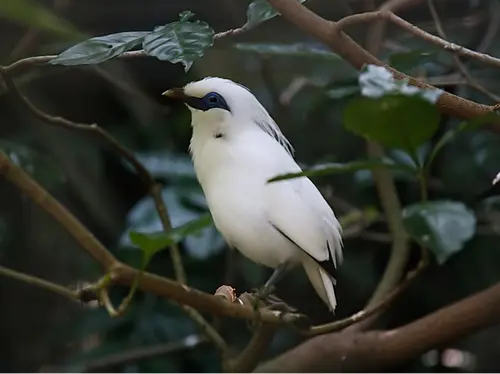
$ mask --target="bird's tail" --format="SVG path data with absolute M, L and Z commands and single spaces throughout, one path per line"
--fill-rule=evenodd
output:
M 308 277 L 316 292 L 325 303 L 332 312 L 334 312 L 336 307 L 337 303 L 334 287 L 336 281 L 324 270 L 310 257 L 305 257 L 302 262 Z

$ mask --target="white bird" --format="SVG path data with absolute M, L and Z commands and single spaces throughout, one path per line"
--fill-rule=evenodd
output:
M 215 226 L 231 248 L 235 248 L 252 261 L 276 269 L 262 290 L 266 297 L 279 278 L 294 265 L 302 264 L 316 292 L 333 313 L 337 304 L 334 288 L 335 282 L 335 270 L 342 261 L 342 248 L 341 227 L 333 211 L 313 183 L 305 177 L 268 183 L 269 179 L 281 174 L 302 171 L 294 160 L 292 147 L 268 112 L 247 88 L 228 79 L 209 77 L 202 80 L 189 83 L 183 88 L 176 88 L 165 91 L 163 95 L 183 101 L 190 110 L 192 118 L 192 134 L 190 149 L 197 177 L 205 195 Z

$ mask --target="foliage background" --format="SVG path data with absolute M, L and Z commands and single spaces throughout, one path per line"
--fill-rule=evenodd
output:
M 329 162 L 347 162 L 365 157 L 365 142 L 342 127 L 343 110 L 352 98 L 349 88 L 356 83 L 358 73 L 335 55 L 310 52 L 297 56 L 284 49 L 279 55 L 263 53 L 263 43 L 277 47 L 302 42 L 310 48 L 324 48 L 278 17 L 236 38 L 220 40 L 185 74 L 181 64 L 174 65 L 151 58 L 107 62 L 97 67 L 38 67 L 22 77 L 22 91 L 49 113 L 85 123 L 96 122 L 136 152 L 154 174 L 165 183 L 164 196 L 175 227 L 208 211 L 186 152 L 190 134 L 188 110 L 166 105 L 159 94 L 165 90 L 208 75 L 227 77 L 248 86 L 267 107 L 295 147 L 298 161 L 307 165 Z M 92 370 L 97 360 L 119 352 L 124 358 L 136 349 L 168 345 L 197 333 L 193 324 L 178 308 L 167 301 L 148 294 L 138 294 L 130 311 L 121 319 L 112 319 L 102 310 L 84 309 L 46 292 L 6 278 L 0 278 L 0 371 Z M 91 137 L 42 124 L 20 109 L 8 95 L 0 94 L 0 147 L 75 213 L 98 238 L 123 261 L 138 267 L 141 253 L 126 240 L 128 230 L 160 230 L 160 224 L 144 186 L 125 164 Z M 498 249 L 496 243 L 498 214 L 493 199 L 479 203 L 475 196 L 488 187 L 498 170 L 500 139 L 489 132 L 474 131 L 462 134 L 442 151 L 433 167 L 429 192 L 431 199 L 441 198 L 462 201 L 477 212 L 478 228 L 475 237 L 443 265 L 433 264 L 379 321 L 378 326 L 391 327 L 410 321 L 500 280 Z M 72 35 L 58 29 L 39 9 L 41 4 L 85 35 L 103 35 L 122 31 L 147 30 L 177 20 L 179 12 L 189 9 L 219 32 L 243 25 L 248 2 L 224 0 L 170 2 L 157 0 L 63 0 L 31 1 L 9 0 L 0 6 L 0 59 L 4 65 L 26 56 L 56 53 L 75 42 Z M 12 268 L 69 285 L 98 277 L 99 268 L 60 227 L 7 183 L 0 183 L 0 263 Z M 183 255 L 190 285 L 211 293 L 221 284 L 232 284 L 240 291 L 258 287 L 270 272 L 229 251 L 212 227 L 182 242 Z M 338 282 L 339 306 L 336 315 L 341 318 L 360 310 L 373 291 L 384 270 L 390 247 L 386 235 L 377 240 L 358 232 L 345 240 L 345 259 Z M 498 371 L 499 328 L 491 328 L 418 358 L 395 370 L 408 371 Z M 493 22 L 499 23 L 500 8 L 496 0 L 439 0 L 435 2 L 450 40 L 475 50 Z M 338 174 L 314 179 L 339 215 L 349 214 L 354 206 L 364 211 L 381 210 L 370 172 L 360 171 L 349 174 Z M 97 369 L 124 372 L 219 371 L 220 367 L 215 350 L 206 343 L 193 348 L 181 348 L 172 353 Z M 449 55 L 390 26 L 385 35 L 390 44 L 381 53 L 386 58 L 405 50 L 424 50 L 428 56 L 406 54 L 405 71 L 428 77 L 447 76 L 455 71 Z M 277 294 L 318 322 L 331 318 L 298 268 L 281 283 Z M 369 1 L 345 0 L 334 3 L 322 0 L 311 0 L 308 6 L 330 20 L 367 9 Z M 223 321 L 223 334 L 234 347 L 243 347 L 250 335 L 243 321 Z M 466 65 L 483 86 L 496 93 L 499 71 L 472 61 Z M 436 32 L 425 2 L 400 15 L 432 33 Z M 302 338 L 289 331 L 279 331 L 268 354 L 269 358 L 297 344 Z M 418 201 L 418 184 L 396 174 L 399 195 L 404 205 Z M 450 348 L 461 349 L 461 358 L 474 357 L 459 368 L 447 368 L 437 357 Z M 174 277 L 167 251 L 156 256 L 149 270 L 168 277 Z M 443 87 L 451 92 L 485 103 L 491 102 L 460 83 Z M 492 40 L 487 53 L 500 56 L 500 33 Z M 383 221 L 371 223 L 368 232 L 387 233 L 387 226 Z M 457 120 L 444 118 L 433 143 Z M 349 33 L 359 41 L 366 39 L 366 24 Z M 302 80 L 308 83 L 290 98 L 291 87 Z M 246 43 L 260 43 L 254 52 L 245 47 Z M 416 248 L 408 269 L 419 260 Z M 394 159 L 405 157 L 399 152 L 391 152 Z

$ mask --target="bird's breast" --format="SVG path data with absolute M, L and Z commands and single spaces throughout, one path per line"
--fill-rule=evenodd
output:
M 268 177 L 262 175 L 262 171 L 258 175 L 253 174 L 251 165 L 244 167 L 226 162 L 224 167 L 215 168 L 210 175 L 203 178 L 202 186 L 212 216 L 216 227 L 231 247 L 235 247 L 245 256 L 254 262 L 273 268 L 286 261 L 298 256 L 298 248 L 273 227 L 269 219 L 264 191 Z

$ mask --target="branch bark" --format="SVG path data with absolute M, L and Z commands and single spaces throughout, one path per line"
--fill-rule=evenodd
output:
M 358 44 L 351 38 L 343 32 L 343 28 L 356 23 L 387 19 L 396 23 L 408 31 L 447 50 L 486 62 L 494 66 L 500 66 L 500 59 L 472 51 L 446 41 L 427 33 L 390 12 L 380 11 L 351 15 L 337 22 L 329 21 L 316 14 L 298 2 L 290 0 L 268 0 L 271 5 L 286 19 L 304 31 L 322 42 L 357 69 L 361 69 L 366 64 L 371 64 L 383 66 L 390 70 L 397 79 L 408 79 L 411 84 L 419 87 L 434 88 L 428 84 L 400 72 L 385 64 Z M 468 119 L 477 117 L 492 112 L 495 108 L 491 106 L 480 104 L 452 94 L 444 92 L 438 100 L 437 105 L 442 112 L 451 116 Z M 488 130 L 500 134 L 500 117 L 498 122 L 487 126 Z
M 486 290 L 444 308 L 402 327 L 386 331 L 377 331 L 358 333 L 345 332 L 323 335 L 311 339 L 272 360 L 265 363 L 257 368 L 256 372 L 372 372 L 388 370 L 392 366 L 400 364 L 437 346 L 451 342 L 490 326 L 500 324 L 500 282 Z

